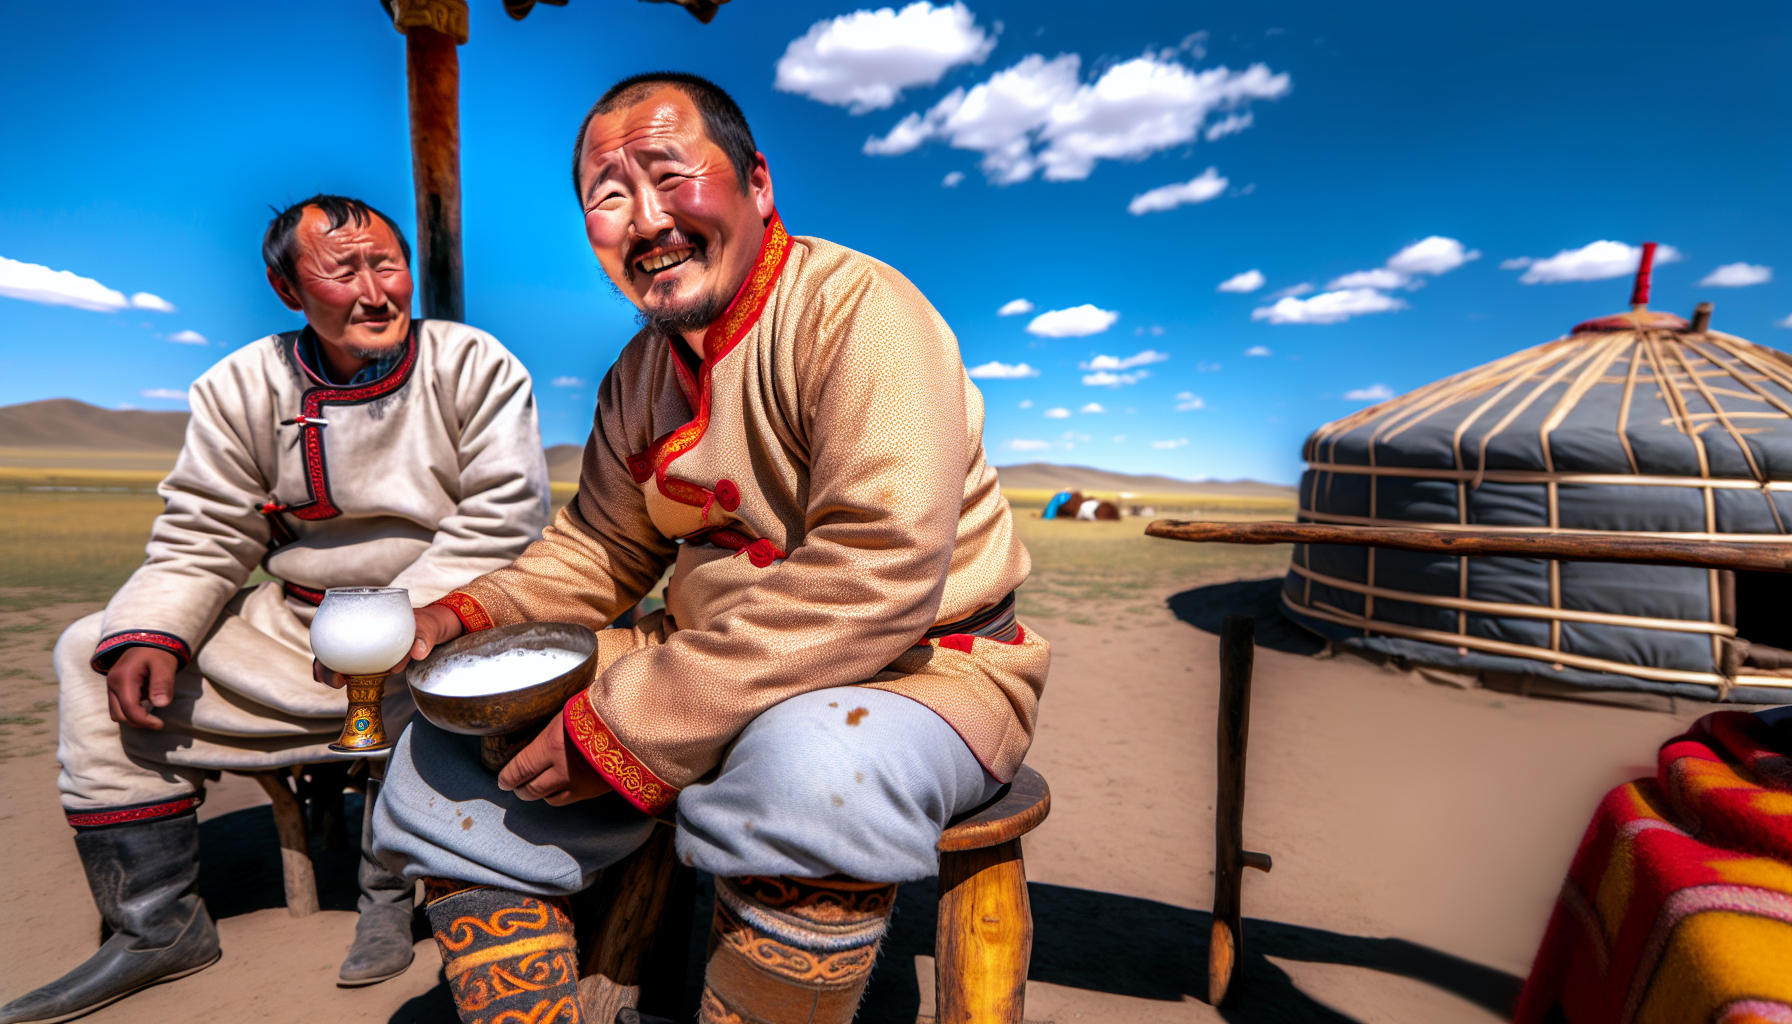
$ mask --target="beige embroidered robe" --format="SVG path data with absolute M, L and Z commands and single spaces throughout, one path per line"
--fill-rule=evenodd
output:
M 568 731 L 599 771 L 633 804 L 655 812 L 717 764 L 728 742 L 760 712 L 799 692 L 860 682 L 910 696 L 943 716 L 996 778 L 1010 779 L 1028 748 L 1049 662 L 1047 642 L 1023 628 L 1014 642 L 955 636 L 924 642 L 930 628 L 990 609 L 1023 582 L 1031 567 L 982 446 L 982 399 L 966 375 L 953 333 L 912 283 L 876 260 L 820 239 L 788 236 L 774 215 L 752 274 L 707 337 L 708 361 L 692 367 L 663 335 L 644 330 L 627 345 L 602 385 L 577 497 L 515 564 L 482 577 L 443 599 L 471 629 L 527 621 L 571 621 L 601 627 L 636 603 L 672 563 L 665 616 L 600 634 L 602 672 L 588 692 L 567 705 Z
M 265 337 L 229 355 L 190 388 L 191 421 L 176 467 L 158 488 L 167 506 L 153 524 L 145 561 L 99 615 L 72 627 L 57 651 L 64 706 L 64 799 L 88 807 L 148 799 L 140 781 L 107 752 L 121 742 L 140 761 L 210 768 L 255 768 L 333 758 L 324 748 L 340 728 L 347 698 L 311 679 L 308 627 L 322 590 L 336 586 L 402 586 L 419 607 L 482 573 L 507 564 L 539 536 L 551 504 L 529 374 L 491 335 L 456 322 L 417 321 L 401 360 L 378 381 L 354 386 L 327 385 L 302 364 L 294 349 L 300 332 Z M 106 718 L 103 671 L 131 646 L 151 646 L 173 652 L 183 666 L 162 732 L 117 726 Z M 386 702 L 395 732 L 411 713 L 408 691 L 395 679 Z M 258 563 L 281 581 L 242 591 Z

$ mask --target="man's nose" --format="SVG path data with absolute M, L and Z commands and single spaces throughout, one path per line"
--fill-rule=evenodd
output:
M 674 227 L 674 222 L 661 203 L 659 190 L 651 188 L 641 190 L 636 202 L 631 224 L 637 237 L 651 241 L 662 233 Z
M 364 306 L 371 308 L 379 308 L 387 305 L 387 292 L 371 266 L 363 266 L 356 272 L 354 280 L 357 298 Z

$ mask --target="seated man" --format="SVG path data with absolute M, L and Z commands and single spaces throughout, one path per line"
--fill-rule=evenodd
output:
M 308 626 L 326 587 L 402 586 L 419 605 L 511 560 L 539 535 L 548 513 L 548 483 L 528 372 L 493 337 L 455 322 L 412 320 L 408 245 L 392 220 L 357 200 L 316 195 L 276 215 L 262 245 L 269 281 L 284 303 L 306 315 L 305 329 L 262 338 L 225 358 L 191 386 L 188 436 L 175 468 L 159 488 L 167 509 L 154 521 L 146 560 L 104 610 L 70 626 L 54 650 L 60 689 L 61 799 L 109 937 L 93 957 L 62 978 L 0 1008 L 0 1022 L 59 1020 L 213 963 L 219 956 L 218 935 L 197 893 L 199 833 L 195 810 L 219 770 L 265 770 L 338 758 L 325 748 L 341 730 L 347 702 L 310 679 Z M 367 851 L 364 831 L 357 938 L 341 970 L 342 984 L 368 984 L 402 972 L 411 960 L 412 884 L 385 871 Z M 413 711 L 407 688 L 395 680 L 387 689 L 386 720 L 397 730 Z M 243 588 L 259 563 L 280 580 Z
M 737 105 L 717 87 L 692 75 L 654 74 L 621 81 L 593 106 L 575 144 L 574 177 L 590 244 L 613 284 L 640 308 L 643 325 L 603 381 L 577 498 L 522 557 L 419 610 L 413 657 L 466 631 L 538 619 L 609 625 L 673 566 L 666 607 L 627 629 L 602 630 L 597 680 L 495 778 L 480 768 L 477 740 L 447 733 L 416 717 L 399 742 L 374 816 L 375 852 L 407 877 L 424 879 L 427 908 L 463 1020 L 578 1020 L 575 961 L 564 899 L 644 841 L 657 817 L 676 809 L 678 856 L 718 878 L 702 1021 L 845 1022 L 853 1017 L 900 883 L 935 874 L 940 832 L 951 818 L 988 800 L 1022 763 L 1049 665 L 1049 645 L 1016 622 L 1012 594 L 1031 568 L 981 443 L 982 398 L 967 378 L 953 334 L 919 292 L 890 267 L 822 239 L 788 236 L 774 209 L 771 174 Z

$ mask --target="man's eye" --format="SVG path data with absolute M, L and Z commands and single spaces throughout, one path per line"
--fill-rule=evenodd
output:
M 676 187 L 684 181 L 688 180 L 689 176 L 682 173 L 666 173 L 661 176 L 658 183 L 660 187 L 664 188 L 669 187 Z

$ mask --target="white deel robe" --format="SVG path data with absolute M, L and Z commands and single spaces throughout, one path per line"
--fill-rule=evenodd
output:
M 261 338 L 213 366 L 190 388 L 191 421 L 176 467 L 158 488 L 167 506 L 154 522 L 145 562 L 101 612 L 80 620 L 63 633 L 54 652 L 60 691 L 59 787 L 68 812 L 154 816 L 152 804 L 193 799 L 207 771 L 264 769 L 336 758 L 325 747 L 340 733 L 347 697 L 312 680 L 308 627 L 323 589 L 339 586 L 403 586 L 418 607 L 483 573 L 508 564 L 542 533 L 551 500 L 529 374 L 491 335 L 456 322 L 417 320 L 403 356 L 380 380 L 348 387 L 329 384 L 305 367 L 295 351 L 300 331 Z M 167 649 L 181 661 L 173 705 L 155 712 L 166 724 L 161 732 L 119 725 L 108 715 L 104 669 L 132 645 Z M 387 685 L 385 724 L 395 737 L 413 712 L 407 687 L 395 676 Z M 259 564 L 279 581 L 244 587 Z

